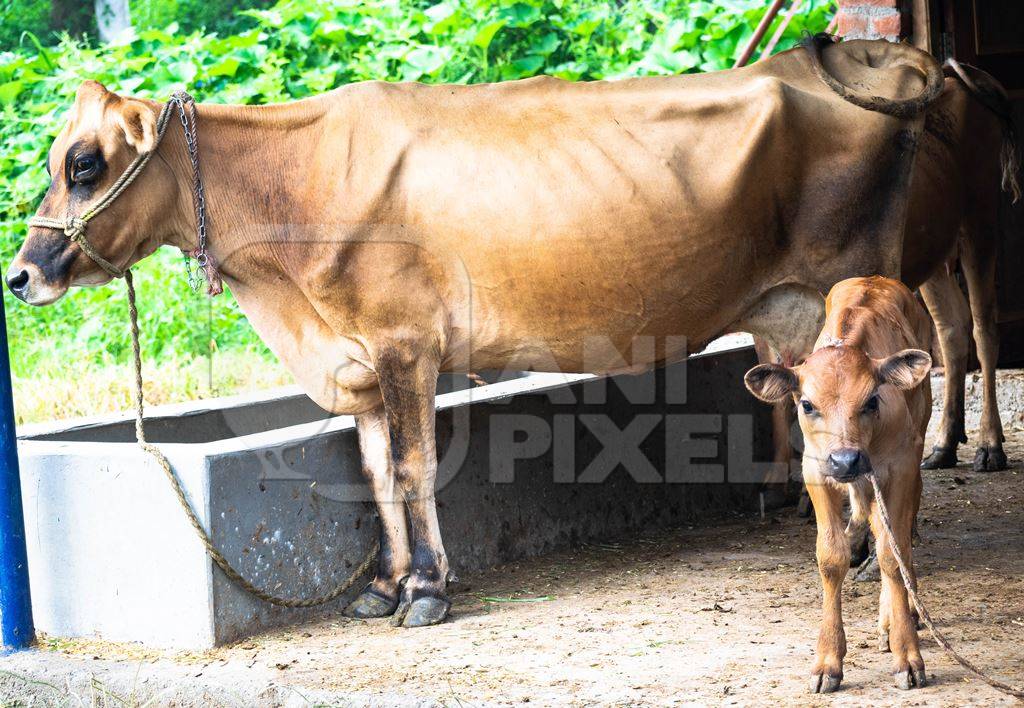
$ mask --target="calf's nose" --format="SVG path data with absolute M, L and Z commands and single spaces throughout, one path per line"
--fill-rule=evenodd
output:
M 860 450 L 849 448 L 843 448 L 830 453 L 827 462 L 828 474 L 838 480 L 843 481 L 853 479 L 868 470 L 865 457 Z
M 9 288 L 17 297 L 22 298 L 27 288 L 30 277 L 27 271 L 12 265 L 6 276 L 6 281 Z

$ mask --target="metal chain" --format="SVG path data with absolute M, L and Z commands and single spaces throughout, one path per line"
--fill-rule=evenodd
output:
M 192 169 L 192 196 L 196 222 L 197 246 L 191 255 L 195 257 L 200 270 L 205 270 L 209 261 L 207 246 L 207 229 L 205 191 L 199 164 L 199 152 L 196 109 L 194 99 L 184 91 L 178 91 L 173 94 L 170 100 L 177 107 L 188 154 Z M 193 272 L 190 260 L 190 254 L 185 253 L 186 274 L 190 288 L 194 291 L 198 289 L 199 283 L 198 274 Z
M 179 110 L 179 116 L 192 168 L 193 184 L 193 201 L 197 226 L 198 246 L 196 250 L 196 256 L 200 267 L 205 267 L 207 260 L 207 234 L 205 192 L 199 165 L 197 124 L 195 102 L 191 96 L 184 92 L 176 92 L 171 99 L 177 103 Z

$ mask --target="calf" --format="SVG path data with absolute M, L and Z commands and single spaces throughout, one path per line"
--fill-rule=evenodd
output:
M 875 539 L 885 538 L 868 475 L 875 474 L 883 491 L 900 551 L 911 567 L 911 531 L 919 506 L 922 482 L 919 467 L 931 406 L 930 388 L 924 382 L 930 369 L 931 330 L 928 317 L 907 287 L 897 281 L 877 276 L 844 280 L 832 289 L 826 301 L 826 322 L 809 359 L 792 369 L 775 363 L 756 366 L 745 375 L 746 386 L 757 398 L 774 404 L 791 396 L 795 400 L 805 441 L 803 472 L 817 518 L 817 558 L 823 586 L 823 615 L 810 685 L 812 693 L 834 692 L 841 683 L 846 644 L 841 612 L 841 587 L 850 563 L 850 549 L 843 523 L 843 496 L 850 496 L 852 527 L 869 518 Z M 893 651 L 896 686 L 903 689 L 924 686 L 926 678 L 914 620 L 893 551 L 887 542 L 876 542 L 883 577 L 879 615 L 880 649 Z

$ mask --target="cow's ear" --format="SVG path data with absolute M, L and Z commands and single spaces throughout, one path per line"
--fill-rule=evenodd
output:
M 756 397 L 764 402 L 775 403 L 783 400 L 800 389 L 797 374 L 791 369 L 778 364 L 762 364 L 751 369 L 744 375 L 744 382 L 748 390 Z
M 117 114 L 117 120 L 123 130 L 127 143 L 140 154 L 149 152 L 155 149 L 157 140 L 157 117 L 153 109 L 141 101 L 130 99 L 122 99 L 114 109 Z
M 875 364 L 878 378 L 881 383 L 888 383 L 901 390 L 911 390 L 923 382 L 928 375 L 932 365 L 931 355 L 923 351 L 915 349 L 906 349 L 883 359 L 875 360 Z
M 113 95 L 103 84 L 93 80 L 85 80 L 79 87 L 76 93 L 76 103 L 80 103 L 99 100 L 106 100 Z

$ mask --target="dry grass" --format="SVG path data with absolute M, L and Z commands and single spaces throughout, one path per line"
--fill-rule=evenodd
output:
M 130 365 L 82 366 L 72 362 L 63 366 L 38 367 L 37 372 L 32 378 L 16 377 L 13 382 L 16 419 L 18 424 L 95 415 L 130 410 L 133 406 L 132 382 L 133 376 Z M 145 399 L 148 406 L 229 395 L 293 383 L 293 379 L 280 364 L 250 352 L 219 352 L 214 356 L 212 370 L 206 357 L 145 362 L 143 371 Z

